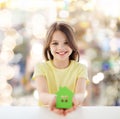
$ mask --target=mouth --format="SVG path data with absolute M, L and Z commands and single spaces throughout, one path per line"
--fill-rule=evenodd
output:
M 55 52 L 60 55 L 64 55 L 68 52 L 67 51 L 63 51 L 61 52 Z

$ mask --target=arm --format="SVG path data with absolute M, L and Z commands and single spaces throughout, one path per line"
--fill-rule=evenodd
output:
M 66 115 L 66 114 L 71 112 L 75 110 L 76 109 L 78 105 L 82 105 L 82 104 L 84 100 L 86 87 L 86 79 L 82 78 L 79 78 L 76 83 L 75 94 L 73 98 L 73 107 L 69 109 L 65 110 L 64 114 Z
M 62 109 L 56 109 L 56 98 L 55 94 L 49 94 L 47 84 L 46 78 L 44 76 L 40 76 L 36 78 L 36 82 L 37 88 L 39 95 L 40 100 L 44 105 L 48 105 L 52 111 L 58 114 L 63 115 L 64 114 Z
M 83 102 L 85 97 L 86 85 L 86 79 L 82 78 L 79 78 L 77 81 L 75 90 L 75 94 L 74 97 L 76 101 L 76 105 L 82 105 Z
M 47 82 L 45 77 L 43 76 L 39 76 L 37 77 L 36 78 L 36 82 L 37 90 L 39 94 L 40 101 L 45 105 L 50 105 L 51 103 L 51 102 L 55 96 L 54 94 L 49 94 L 48 91 Z

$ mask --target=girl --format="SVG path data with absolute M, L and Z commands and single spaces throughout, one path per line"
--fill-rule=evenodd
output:
M 77 47 L 75 43 L 75 40 L 74 31 L 71 26 L 63 22 L 54 22 L 48 30 L 46 37 L 46 40 L 44 48 L 44 54 L 46 61 L 47 62 L 37 64 L 36 68 L 35 69 L 33 77 L 36 81 L 38 93 L 39 93 L 39 97 L 40 105 L 48 105 L 50 109 L 58 114 L 62 115 L 66 115 L 66 114 L 75 110 L 78 105 L 82 105 L 86 88 L 86 80 L 88 79 L 87 75 L 87 71 L 85 66 L 84 65 L 79 63 L 79 55 Z M 59 87 L 63 87 L 65 86 L 71 90 L 73 93 L 74 91 L 73 102 L 73 107 L 69 109 L 57 109 L 56 106 L 56 97 L 55 93 L 59 90 Z

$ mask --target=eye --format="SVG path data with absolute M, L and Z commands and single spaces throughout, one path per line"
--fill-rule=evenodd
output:
M 58 45 L 58 43 L 57 42 L 53 42 L 52 45 Z
M 67 40 L 66 42 L 63 43 L 67 45 L 68 45 L 68 44 Z

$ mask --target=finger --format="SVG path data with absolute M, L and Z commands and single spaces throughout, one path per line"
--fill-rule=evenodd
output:
M 50 106 L 50 110 L 53 110 L 55 107 L 52 103 Z
M 77 106 L 78 104 L 74 96 L 73 101 L 73 106 Z
M 65 110 L 65 115 L 75 110 L 73 107 L 72 108 Z
M 64 111 L 63 108 L 62 110 L 61 108 L 60 110 L 63 115 Z
M 56 104 L 56 99 L 54 97 L 50 104 L 50 109 L 53 110 L 55 108 Z
M 77 106 L 78 105 L 73 105 L 73 109 L 76 110 Z
M 57 113 L 55 114 L 63 115 L 63 110 L 54 108 L 53 112 Z

